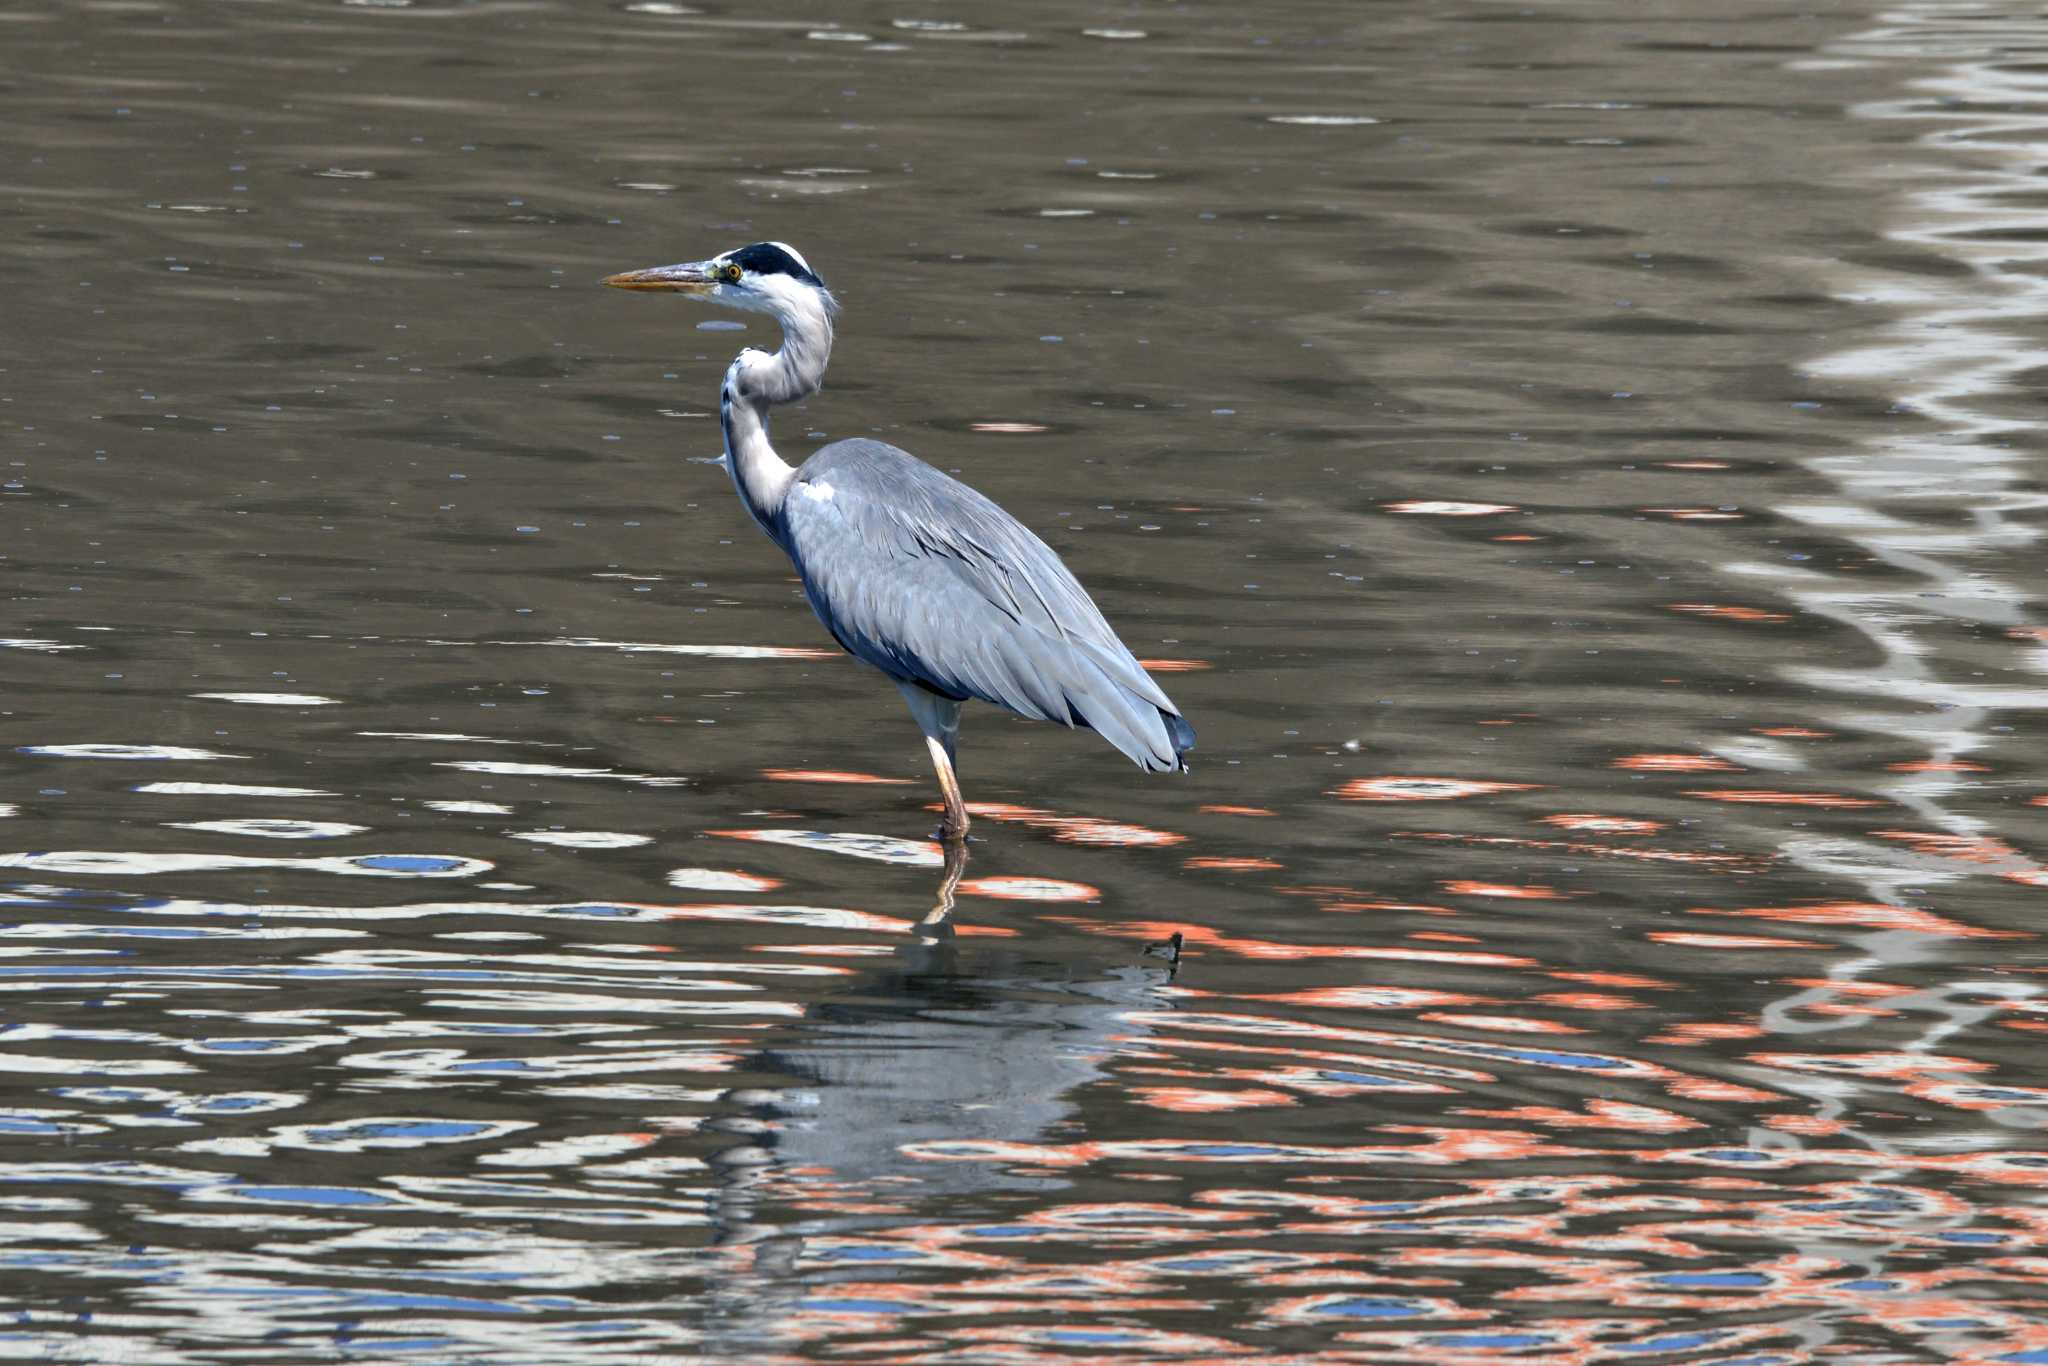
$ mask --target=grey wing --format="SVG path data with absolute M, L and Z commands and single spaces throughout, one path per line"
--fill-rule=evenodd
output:
M 1118 638 L 1058 556 L 1028 529 L 981 494 L 893 446 L 853 439 L 824 447 L 800 468 L 782 509 L 783 535 L 813 608 L 845 649 L 871 665 L 955 699 L 978 698 L 1030 718 L 1091 727 L 1144 768 L 1161 771 L 1185 767 L 1180 755 L 1193 748 L 1194 730 Z

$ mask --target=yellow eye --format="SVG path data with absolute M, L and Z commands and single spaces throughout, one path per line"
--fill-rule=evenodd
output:
M 727 262 L 718 269 L 718 276 L 725 282 L 736 284 L 741 280 L 743 272 L 741 267 L 737 263 Z

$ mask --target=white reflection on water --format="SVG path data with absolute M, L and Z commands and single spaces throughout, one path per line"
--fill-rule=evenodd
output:
M 612 769 L 480 760 L 461 760 L 457 761 L 437 761 L 435 766 L 470 772 L 515 776 L 563 777 L 572 778 L 600 778 L 649 787 L 673 787 L 685 785 L 689 780 L 681 777 L 629 773 Z
M 485 860 L 443 855 L 378 854 L 342 857 L 289 858 L 190 853 L 71 850 L 0 855 L 0 868 L 21 868 L 35 871 L 116 876 L 139 876 L 168 873 L 254 869 L 291 869 L 353 876 L 448 878 L 472 877 L 494 866 Z
M 514 832 L 510 838 L 538 844 L 577 849 L 615 849 L 637 847 L 652 843 L 652 838 L 644 835 L 602 831 L 555 831 Z
M 241 755 L 182 746 L 108 743 L 75 743 L 65 744 L 20 746 L 19 752 L 47 757 L 123 760 L 171 761 L 201 761 L 250 757 Z
M 326 822 L 268 818 L 168 822 L 165 827 L 223 834 L 284 839 L 307 839 L 334 838 L 367 832 L 370 827 L 339 822 Z
M 139 785 L 133 789 L 137 793 L 184 796 L 243 796 L 292 798 L 337 796 L 335 792 L 312 788 L 200 782 L 154 782 Z
M 1902 62 L 1936 74 L 1911 81 L 1911 96 L 1856 107 L 1860 117 L 1937 125 L 1918 139 L 1888 238 L 1963 267 L 1960 271 L 1859 271 L 1832 281 L 1839 295 L 1886 306 L 1898 319 L 1859 345 L 1808 363 L 1811 375 L 1875 388 L 1921 419 L 1898 435 L 1864 440 L 1853 451 L 1806 462 L 1838 490 L 1836 498 L 1780 505 L 1779 513 L 1852 542 L 1896 572 L 1869 583 L 1776 565 L 1732 565 L 1733 570 L 1766 577 L 1808 612 L 1854 629 L 1878 657 L 1869 667 L 1786 668 L 1789 680 L 1852 700 L 1831 719 L 1846 730 L 1888 737 L 1928 756 L 1872 786 L 1932 834 L 1998 850 L 1990 822 L 1951 805 L 1980 784 L 1966 758 L 2000 744 L 1997 710 L 2037 710 L 2048 703 L 2048 687 L 1986 683 L 1966 637 L 1917 631 L 1933 622 L 1979 625 L 1992 640 L 2021 623 L 2037 594 L 2000 576 L 2005 556 L 2040 539 L 2030 520 L 2048 505 L 2028 456 L 2013 445 L 2033 427 L 2008 415 L 2015 381 L 2042 361 L 2029 337 L 2048 308 L 2047 251 L 2039 242 L 2038 169 L 2048 154 L 2048 88 L 2017 54 L 2039 49 L 2039 21 L 1922 4 L 1886 14 L 1887 26 L 1835 44 L 1828 62 Z M 1785 832 L 1778 843 L 1790 862 L 1819 874 L 1857 879 L 1876 904 L 1906 909 L 1925 905 L 1927 888 L 1969 877 L 2012 875 L 2011 857 L 1937 858 L 1857 838 Z M 1852 939 L 1861 954 L 1832 964 L 1825 978 L 1768 1004 L 1760 1021 L 1774 1035 L 1827 1033 L 1863 1023 L 1842 1009 L 1869 977 L 1956 954 L 1958 937 L 1880 928 Z M 1958 979 L 1887 1001 L 1891 1011 L 1933 1017 L 1901 1055 L 1929 1053 L 1941 1040 L 1994 1019 L 2040 990 L 2030 983 Z M 1772 1084 L 1807 1095 L 1820 1123 L 1839 1126 L 1880 1153 L 1911 1151 L 1916 1143 L 1878 1137 L 1854 1122 L 1888 1086 L 1881 1078 L 1838 1075 L 1812 1079 L 1779 1071 Z M 1942 1150 L 2001 1147 L 2005 1140 L 1989 1125 L 1977 1139 L 1945 1132 Z M 1757 1148 L 1798 1149 L 1800 1138 L 1755 1130 Z M 1877 174 L 1901 184 L 1900 166 L 1887 162 Z M 2041 671 L 2039 650 L 2020 656 Z
M 736 839 L 803 849 L 904 866 L 941 867 L 945 859 L 938 845 L 929 841 L 914 841 L 879 835 L 778 828 L 713 831 L 709 833 Z
M 437 640 L 428 643 L 442 645 L 466 645 L 478 644 L 509 647 L 549 647 L 611 650 L 623 653 L 652 653 L 714 658 L 750 660 L 771 659 L 835 659 L 838 652 L 814 647 L 783 647 L 723 644 L 688 644 L 614 641 L 594 638 L 556 638 L 536 641 L 493 640 L 480 642 Z

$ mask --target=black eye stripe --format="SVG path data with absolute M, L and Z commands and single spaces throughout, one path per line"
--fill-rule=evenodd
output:
M 727 254 L 725 259 L 756 275 L 785 274 L 802 282 L 824 289 L 823 281 L 782 248 L 773 243 L 761 242 L 743 247 Z

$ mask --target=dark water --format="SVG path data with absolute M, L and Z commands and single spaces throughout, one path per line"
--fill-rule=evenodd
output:
M 187 4 L 134 0 L 0 13 L 0 505 L 4 1143 L 0 1155 L 0 1359 L 92 1363 L 1278 1360 L 1477 1362 L 2048 1362 L 2043 913 L 2042 343 L 2048 30 L 2026 6 L 1160 5 Z M 763 237 L 796 242 L 847 304 L 828 390 L 777 424 L 785 451 L 875 432 L 962 472 L 1059 547 L 1202 732 L 1191 777 L 1146 780 L 1094 738 L 970 712 L 963 775 L 981 815 L 949 937 L 925 924 L 944 879 L 921 746 L 891 687 L 837 655 L 715 467 L 717 375 L 763 328 L 593 281 Z M 1180 930 L 1179 975 L 1143 946 Z

